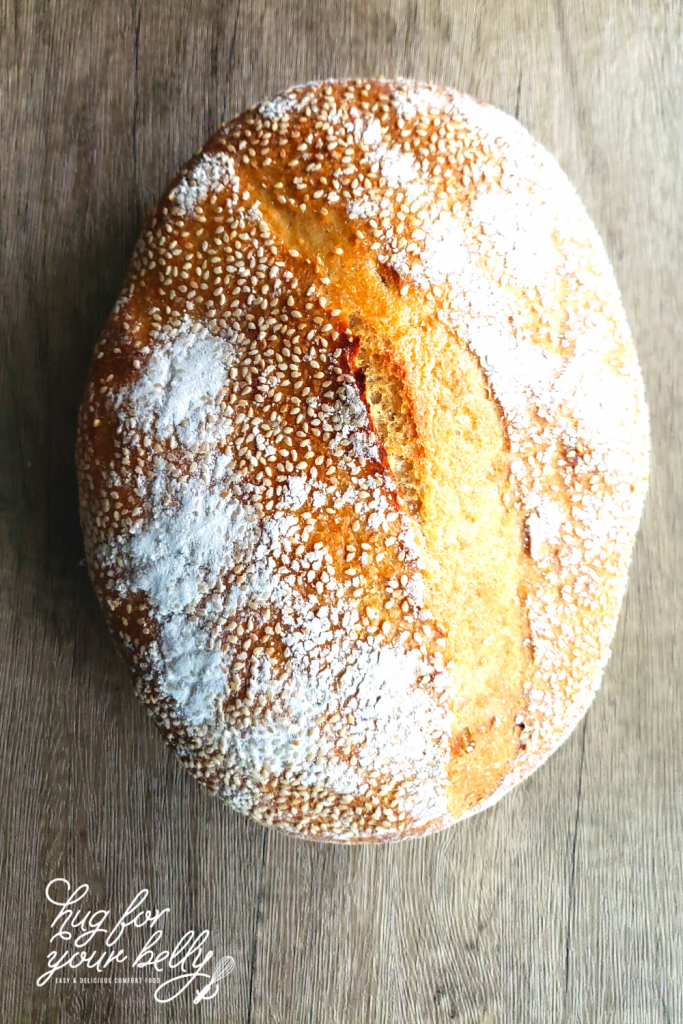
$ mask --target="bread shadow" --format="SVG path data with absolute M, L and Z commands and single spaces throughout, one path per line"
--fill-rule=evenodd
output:
M 38 210 L 32 234 L 41 235 L 42 249 L 35 238 L 27 243 L 20 237 L 21 215 L 17 211 L 14 250 L 7 259 L 9 274 L 5 286 L 3 326 L 5 369 L 0 386 L 0 441 L 6 454 L 0 473 L 4 525 L 1 554 L 8 581 L 5 592 L 18 644 L 39 643 L 58 661 L 74 645 L 76 632 L 90 636 L 90 642 L 79 645 L 79 656 L 92 659 L 94 669 L 107 633 L 86 569 L 79 515 L 74 451 L 78 411 L 93 347 L 119 292 L 139 227 L 139 214 L 116 195 L 98 197 L 97 208 L 74 229 L 73 214 L 67 202 L 63 210 L 46 210 L 46 203 Z M 97 678 L 98 672 L 72 672 L 78 679 Z

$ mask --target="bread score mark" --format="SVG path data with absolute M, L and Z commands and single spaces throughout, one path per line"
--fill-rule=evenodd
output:
M 367 406 L 369 418 L 380 440 L 387 462 L 387 469 L 392 473 L 400 497 L 415 526 L 419 528 L 422 500 L 418 462 L 424 462 L 424 453 L 421 447 L 406 385 L 406 373 L 392 360 L 390 343 L 364 327 L 359 317 L 353 316 L 352 323 L 357 334 L 350 358 L 356 367 L 362 396 Z
M 530 629 L 525 604 L 520 598 L 532 569 L 523 516 L 501 499 L 509 486 L 510 453 L 503 415 L 479 360 L 451 326 L 440 321 L 433 297 L 414 287 L 391 266 L 379 264 L 337 208 L 321 221 L 306 211 L 271 203 L 260 206 L 260 214 L 282 247 L 315 282 L 330 309 L 339 309 L 337 325 L 349 340 L 341 354 L 355 380 L 383 458 L 383 468 L 398 487 L 402 506 L 425 564 L 426 605 L 432 614 L 452 681 L 451 707 L 455 713 L 449 763 L 449 811 L 456 816 L 466 813 L 495 788 L 520 750 L 520 731 L 514 723 L 527 714 L 522 683 L 528 670 Z M 432 397 L 417 406 L 411 396 L 421 390 Z M 469 429 L 456 419 L 465 408 Z M 367 385 L 375 385 L 376 401 Z M 270 185 L 261 178 L 262 192 Z

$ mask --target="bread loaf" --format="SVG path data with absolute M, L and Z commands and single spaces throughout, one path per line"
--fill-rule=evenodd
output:
M 222 127 L 176 178 L 144 227 L 123 290 L 96 348 L 81 410 L 76 454 L 89 573 L 139 695 L 183 765 L 210 790 L 258 821 L 304 837 L 343 842 L 391 840 L 433 832 L 489 805 L 536 768 L 563 741 L 588 708 L 608 657 L 647 481 L 648 427 L 640 373 L 614 276 L 603 246 L 577 195 L 551 156 L 511 117 L 451 90 L 417 82 L 353 81 L 310 83 L 262 104 Z

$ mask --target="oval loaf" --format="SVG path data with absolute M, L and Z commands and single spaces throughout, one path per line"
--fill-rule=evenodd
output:
M 640 373 L 612 270 L 594 226 L 558 164 L 513 118 L 454 91 L 420 83 L 357 80 L 308 84 L 255 107 L 223 127 L 183 169 L 150 217 L 134 253 L 126 284 L 96 348 L 81 409 L 77 458 L 87 557 L 94 586 L 139 694 L 183 765 L 210 790 L 256 820 L 302 836 L 343 842 L 388 840 L 430 833 L 490 804 L 535 769 L 565 738 L 588 708 L 608 656 L 646 487 L 649 431 Z

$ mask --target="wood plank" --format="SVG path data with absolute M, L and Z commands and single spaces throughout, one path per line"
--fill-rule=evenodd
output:
M 682 503 L 683 269 L 682 4 L 601 0 L 482 0 L 340 0 L 332 6 L 309 0 L 96 0 L 1 0 L 0 7 L 0 364 L 0 663 L 0 783 L 5 794 L 0 865 L 5 983 L 0 994 L 0 1020 L 11 1022 L 235 1021 L 241 1024 L 447 1024 L 600 1024 L 683 1020 L 682 711 L 680 702 L 683 534 Z M 382 848 L 346 848 L 305 843 L 262 829 L 218 805 L 177 768 L 138 705 L 111 645 L 82 565 L 73 465 L 74 420 L 91 349 L 117 293 L 143 216 L 174 171 L 221 122 L 257 99 L 312 77 L 398 73 L 453 84 L 516 115 L 560 160 L 581 193 L 613 260 L 642 360 L 653 418 L 653 481 L 627 599 L 605 684 L 585 722 L 544 768 L 492 810 L 435 837 Z M 145 885 L 157 906 L 171 907 L 172 929 L 210 928 L 218 954 L 233 954 L 237 966 L 215 1003 L 157 1006 L 141 986 L 34 986 L 48 952 L 50 916 L 42 890 L 58 874 L 91 885 L 95 901 L 119 907 Z

